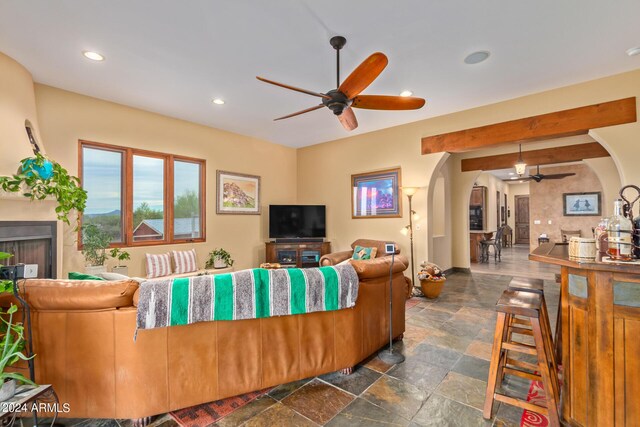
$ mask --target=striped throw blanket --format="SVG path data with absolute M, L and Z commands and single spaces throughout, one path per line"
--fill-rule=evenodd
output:
M 152 280 L 143 282 L 140 287 L 137 314 L 137 329 L 147 329 L 215 320 L 231 320 L 250 319 L 336 310 L 353 307 L 357 299 L 359 282 L 357 274 L 350 264 L 344 265 L 302 269 L 251 269 L 227 274 L 199 276 L 161 280 Z

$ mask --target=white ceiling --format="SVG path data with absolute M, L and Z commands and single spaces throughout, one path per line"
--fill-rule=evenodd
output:
M 569 84 L 640 68 L 640 56 L 628 57 L 624 51 L 640 44 L 640 0 L 549 0 L 527 1 L 499 0 L 474 1 L 376 0 L 218 0 L 107 0 L 0 0 L 0 50 L 25 65 L 37 82 L 294 147 L 309 145 L 440 115 Z M 427 106 L 415 112 L 389 112 L 356 110 L 360 127 L 348 134 L 327 108 L 275 123 L 271 119 L 318 104 L 317 98 L 275 87 L 256 81 L 256 75 L 316 91 L 327 91 L 335 87 L 335 52 L 328 43 L 329 37 L 339 34 L 349 39 L 341 57 L 343 78 L 372 52 L 382 51 L 390 58 L 388 67 L 364 94 L 397 94 L 406 88 L 427 99 Z M 491 50 L 489 61 L 473 66 L 463 64 L 464 56 L 476 50 Z M 80 56 L 83 50 L 100 51 L 107 59 L 102 63 L 93 63 Z M 225 106 L 213 106 L 210 100 L 215 97 L 225 98 Z

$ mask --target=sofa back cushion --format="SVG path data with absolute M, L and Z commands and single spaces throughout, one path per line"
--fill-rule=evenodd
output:
M 175 268 L 174 274 L 181 274 L 193 272 L 198 270 L 196 254 L 195 248 L 187 251 L 172 251 Z
M 115 281 L 47 279 L 28 279 L 21 290 L 31 308 L 38 310 L 90 310 L 111 309 L 132 306 L 133 295 L 138 288 L 138 283 L 133 280 L 121 280 Z
M 146 260 L 146 268 L 147 278 L 153 278 L 167 276 L 172 274 L 172 271 L 170 255 L 168 252 L 164 254 L 145 254 Z
M 395 242 L 391 241 L 385 241 L 365 239 L 358 239 L 352 243 L 351 248 L 355 250 L 356 246 L 359 246 L 367 248 L 369 247 L 373 247 L 377 248 L 376 257 L 382 257 L 387 255 L 385 251 L 385 243 L 394 243 L 396 248 L 396 254 L 400 254 L 400 250 L 398 246 Z

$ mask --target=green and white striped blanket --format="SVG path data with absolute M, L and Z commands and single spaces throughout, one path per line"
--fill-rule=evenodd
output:
M 147 329 L 215 320 L 238 320 L 336 310 L 353 307 L 357 299 L 359 282 L 357 274 L 350 264 L 344 265 L 302 269 L 253 269 L 218 275 L 211 275 L 161 280 L 152 280 L 143 282 L 140 287 L 137 314 L 137 329 Z

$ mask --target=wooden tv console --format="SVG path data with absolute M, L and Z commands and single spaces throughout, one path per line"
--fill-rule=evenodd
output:
M 330 242 L 302 242 L 288 243 L 266 242 L 266 263 L 279 263 L 283 267 L 288 268 L 294 267 L 301 268 L 318 267 L 320 258 L 324 255 L 329 254 L 331 250 Z

